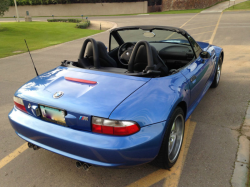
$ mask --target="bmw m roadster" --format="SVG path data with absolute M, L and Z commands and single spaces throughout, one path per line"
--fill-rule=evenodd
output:
M 25 84 L 14 93 L 14 107 L 9 114 L 9 120 L 18 136 L 27 141 L 29 146 L 35 149 L 42 148 L 79 161 L 77 166 L 90 165 L 121 168 L 143 164 L 155 160 L 163 168 L 171 168 L 176 162 L 181 149 L 185 128 L 185 123 L 210 87 L 217 87 L 220 80 L 224 53 L 222 48 L 202 42 L 196 42 L 184 29 L 162 26 L 130 26 L 117 28 L 110 31 L 108 53 L 106 46 L 100 41 L 89 38 L 85 40 L 81 49 L 78 61 L 64 60 L 60 66 L 36 77 Z

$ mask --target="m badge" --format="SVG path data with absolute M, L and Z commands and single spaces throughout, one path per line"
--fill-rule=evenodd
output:
M 84 116 L 80 116 L 79 120 L 88 121 L 88 117 Z

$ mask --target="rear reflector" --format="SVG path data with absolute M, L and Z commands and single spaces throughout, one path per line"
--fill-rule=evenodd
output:
M 92 81 L 88 80 L 80 79 L 68 77 L 63 77 L 67 80 L 77 82 L 91 84 L 96 84 L 97 82 L 96 81 Z
M 22 99 L 14 96 L 13 100 L 14 98 L 14 103 L 16 107 L 22 111 L 27 113 L 27 111 L 25 107 Z
M 133 134 L 139 131 L 140 129 L 139 125 L 137 123 L 129 121 L 124 121 L 112 120 L 96 117 L 92 117 L 92 131 L 96 133 L 107 134 L 111 135 L 124 136 Z

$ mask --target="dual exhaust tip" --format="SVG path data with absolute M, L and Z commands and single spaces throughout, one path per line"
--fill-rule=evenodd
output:
M 33 148 L 33 150 L 37 150 L 41 148 L 33 144 L 28 142 L 28 146 L 29 148 Z
M 76 167 L 79 168 L 84 167 L 82 168 L 86 171 L 88 171 L 92 165 L 84 162 L 78 161 L 76 161 Z M 37 150 L 41 148 L 39 147 L 38 146 L 33 144 L 29 142 L 28 141 L 28 146 L 29 148 L 33 148 L 33 150 Z
M 82 168 L 86 171 L 88 171 L 92 165 L 84 162 L 78 161 L 76 161 L 76 167 L 79 168 L 84 167 Z

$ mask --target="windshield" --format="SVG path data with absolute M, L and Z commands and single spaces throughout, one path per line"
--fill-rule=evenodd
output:
M 143 40 L 143 41 L 147 41 L 150 43 L 176 43 L 186 45 L 190 45 L 188 41 L 183 35 L 176 32 L 165 30 L 155 29 L 151 31 L 151 32 L 140 29 L 137 29 L 133 30 L 122 30 L 118 31 L 119 36 L 120 35 L 124 42 L 137 42 Z

